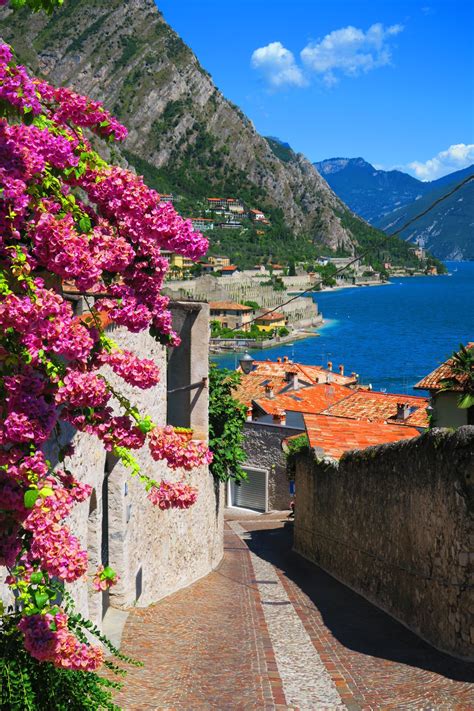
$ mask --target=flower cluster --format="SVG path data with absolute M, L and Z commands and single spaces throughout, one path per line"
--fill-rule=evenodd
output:
M 148 497 L 152 504 L 157 506 L 162 510 L 173 508 L 187 509 L 194 504 L 197 498 L 197 492 L 196 488 L 182 482 L 171 482 L 163 480 L 158 486 L 154 486 L 149 492 Z
M 24 633 L 26 650 L 36 659 L 43 662 L 51 662 L 58 667 L 82 671 L 94 671 L 101 666 L 104 656 L 102 649 L 79 641 L 68 629 L 68 616 L 63 612 L 58 612 L 53 615 L 48 613 L 44 615 L 36 614 L 24 617 L 19 624 L 20 630 Z
M 149 446 L 151 454 L 155 461 L 166 460 L 169 466 L 173 469 L 177 469 L 181 468 L 188 470 L 204 464 L 210 464 L 212 461 L 212 454 L 204 442 L 196 440 L 188 440 L 184 434 L 176 431 L 172 426 L 161 427 L 155 427 L 152 432 L 149 439 Z
M 25 68 L 16 64 L 9 46 L 0 44 L 0 563 L 8 567 L 8 581 L 20 601 L 24 613 L 19 625 L 26 649 L 36 658 L 68 669 L 95 670 L 102 662 L 102 651 L 76 637 L 68 601 L 62 611 L 55 604 L 63 585 L 80 579 L 88 569 L 87 553 L 65 522 L 74 507 L 89 497 L 92 488 L 76 480 L 70 472 L 54 469 L 41 449 L 54 439 L 62 446 L 62 422 L 95 436 L 136 474 L 138 466 L 129 451 L 143 447 L 150 433 L 150 448 L 154 459 L 165 460 L 172 469 L 189 469 L 211 460 L 206 444 L 171 434 L 168 428 L 161 430 L 139 412 L 107 378 L 105 365 L 127 384 L 146 390 L 159 383 L 159 373 L 154 362 L 119 349 L 104 333 L 104 322 L 114 322 L 136 332 L 149 328 L 162 342 L 177 345 L 167 298 L 160 293 L 169 264 L 162 252 L 167 249 L 196 260 L 207 250 L 207 241 L 169 205 L 161 206 L 159 196 L 131 171 L 107 164 L 93 148 L 85 133 L 104 139 L 123 140 L 128 132 L 101 104 L 63 87 L 57 88 L 30 76 Z M 157 482 L 140 473 L 152 501 L 162 509 L 190 507 L 196 499 L 197 491 L 184 483 Z M 82 291 L 90 302 L 90 314 L 76 318 L 64 290 Z M 104 591 L 118 580 L 112 568 L 98 568 L 92 586 Z M 60 462 L 71 452 L 61 449 Z

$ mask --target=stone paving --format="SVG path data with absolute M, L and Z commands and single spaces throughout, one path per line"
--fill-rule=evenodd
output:
M 146 609 L 133 609 L 125 627 L 122 646 L 124 652 L 145 662 L 144 668 L 130 669 L 124 689 L 116 697 L 116 703 L 124 710 L 177 710 L 211 709 L 245 711 L 254 709 L 271 710 L 317 711 L 325 709 L 374 710 L 474 711 L 474 665 L 456 660 L 435 650 L 381 611 L 316 567 L 291 552 L 291 525 L 279 515 L 261 516 L 230 512 L 225 531 L 225 556 L 219 568 L 205 578 Z

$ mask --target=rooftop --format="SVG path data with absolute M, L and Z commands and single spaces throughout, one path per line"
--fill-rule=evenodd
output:
M 284 320 L 286 317 L 284 313 L 278 312 L 273 312 L 271 313 L 266 313 L 262 315 L 258 316 L 256 320 L 261 321 L 277 321 Z
M 434 391 L 442 389 L 441 381 L 446 378 L 449 378 L 457 381 L 458 385 L 448 388 L 453 391 L 461 391 L 469 378 L 467 374 L 455 374 L 452 369 L 453 359 L 449 358 L 437 368 L 425 377 L 414 386 L 417 389 L 432 390 Z M 469 342 L 466 346 L 466 348 L 470 349 L 474 348 L 474 342 Z
M 346 452 L 351 450 L 364 449 L 370 446 L 399 441 L 405 439 L 410 439 L 419 435 L 417 428 L 391 424 L 370 422 L 332 416 L 325 414 L 305 414 L 304 419 L 309 442 L 311 447 L 323 450 L 324 455 L 338 459 Z
M 288 389 L 287 392 L 281 392 L 273 398 L 264 397 L 259 399 L 254 399 L 255 404 L 266 414 L 273 414 L 281 411 L 285 411 L 317 414 L 322 412 L 335 403 L 347 397 L 351 391 L 345 386 L 334 384 L 322 384 L 322 383 L 296 389 Z M 286 380 L 285 384 L 288 388 L 289 383 Z
M 429 404 L 429 398 L 371 391 L 362 388 L 352 392 L 345 399 L 338 402 L 327 410 L 326 414 L 353 419 L 364 420 L 375 422 L 385 422 L 397 418 L 397 404 L 407 404 L 412 412 L 406 419 L 399 422 L 405 426 L 410 425 L 417 427 L 428 427 L 428 415 L 426 409 Z
M 314 384 L 320 382 L 330 382 L 342 385 L 353 385 L 357 383 L 357 378 L 353 375 L 341 375 L 338 371 L 334 372 L 318 365 L 303 365 L 298 363 L 294 363 L 287 358 L 281 358 L 274 362 L 269 359 L 262 361 L 254 361 L 254 373 L 258 370 L 259 374 L 273 377 L 278 376 L 284 377 L 290 364 L 298 369 L 299 379 L 307 382 L 307 384 Z
M 228 265 L 230 266 L 222 266 L 220 271 L 233 271 L 237 270 L 237 266 L 233 265 Z
M 237 311 L 246 312 L 252 311 L 252 308 L 236 302 L 228 301 L 212 301 L 208 303 L 211 310 L 233 310 Z
M 283 375 L 270 378 L 257 371 L 255 371 L 247 375 L 242 375 L 240 385 L 233 391 L 233 397 L 240 402 L 248 406 L 254 401 L 264 397 L 265 393 L 265 389 L 268 384 L 273 384 L 274 392 L 278 393 L 289 384 Z

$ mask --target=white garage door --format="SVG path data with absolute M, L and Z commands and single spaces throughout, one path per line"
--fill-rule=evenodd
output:
M 245 468 L 249 478 L 238 486 L 232 481 L 231 493 L 232 491 L 232 505 L 239 507 L 251 509 L 263 512 L 266 510 L 266 498 L 267 478 L 266 471 Z

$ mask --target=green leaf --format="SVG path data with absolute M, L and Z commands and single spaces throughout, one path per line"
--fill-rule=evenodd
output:
M 39 491 L 39 495 L 43 498 L 45 498 L 54 494 L 54 490 L 49 487 L 44 487 Z
M 34 597 L 36 605 L 39 609 L 42 609 L 49 601 L 49 596 L 45 593 L 35 593 Z
M 35 572 L 31 574 L 30 582 L 34 584 L 38 584 L 42 583 L 43 579 L 43 574 L 40 572 Z
M 40 495 L 39 491 L 36 489 L 28 489 L 24 495 L 24 506 L 28 509 L 32 509 Z
M 110 566 L 106 566 L 103 571 L 102 576 L 104 578 L 113 580 L 116 576 L 116 574 L 114 570 Z
M 474 406 L 474 394 L 466 393 L 465 394 L 461 394 L 458 400 L 458 407 L 461 409 L 469 409 L 469 408 Z

